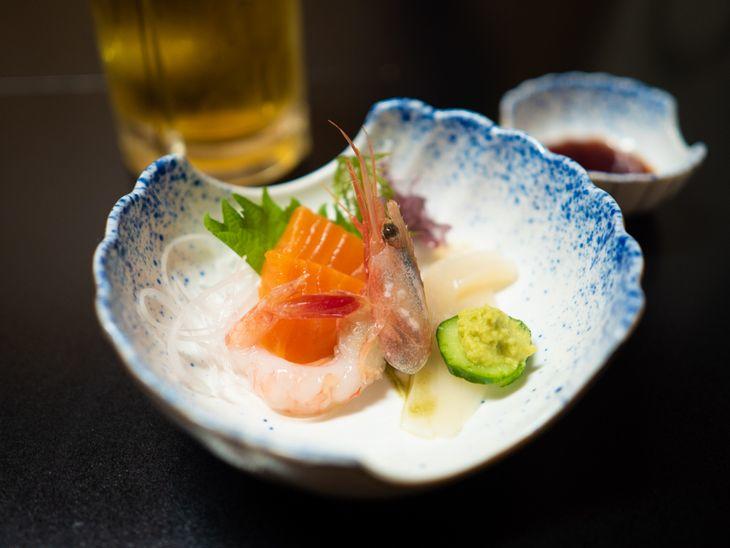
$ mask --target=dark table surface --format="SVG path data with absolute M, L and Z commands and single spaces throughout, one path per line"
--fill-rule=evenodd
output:
M 671 91 L 678 99 L 683 130 L 688 141 L 705 140 L 710 155 L 687 189 L 657 212 L 626 222 L 646 253 L 646 313 L 637 330 L 586 396 L 551 429 L 504 461 L 461 482 L 424 495 L 389 501 L 346 501 L 326 499 L 257 480 L 222 463 L 166 420 L 135 386 L 98 327 L 93 308 L 92 251 L 101 238 L 107 211 L 133 184 L 120 162 L 86 3 L 78 0 L 63 2 L 5 1 L 0 22 L 0 165 L 2 169 L 0 306 L 0 545 L 295 545 L 311 539 L 326 544 L 479 540 L 483 544 L 513 546 L 534 545 L 709 544 L 714 534 L 726 532 L 730 486 L 728 475 L 730 367 L 728 363 L 729 229 L 730 7 L 725 1 L 569 2 L 465 2 L 307 1 L 306 15 L 307 61 L 315 150 L 297 172 L 305 172 L 333 157 L 342 145 L 325 121 L 332 117 L 354 132 L 372 101 L 395 95 L 416 96 L 437 106 L 471 108 L 496 119 L 499 96 L 525 78 L 568 69 L 601 70 L 636 77 Z

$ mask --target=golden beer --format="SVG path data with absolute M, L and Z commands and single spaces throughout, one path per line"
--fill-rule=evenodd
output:
M 92 0 L 100 52 L 104 65 L 112 103 L 116 114 L 122 152 L 129 167 L 137 173 L 158 156 L 171 152 L 184 153 L 200 169 L 231 182 L 250 184 L 267 182 L 291 169 L 309 149 L 309 133 L 302 64 L 301 18 L 299 0 Z

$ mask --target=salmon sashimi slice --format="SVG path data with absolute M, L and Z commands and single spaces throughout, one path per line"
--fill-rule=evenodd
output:
M 298 290 L 301 294 L 318 294 L 342 291 L 360 295 L 364 286 L 363 281 L 316 262 L 300 259 L 276 250 L 270 250 L 266 254 L 261 274 L 260 297 L 266 297 L 274 288 L 304 277 Z M 281 319 L 259 340 L 259 345 L 281 358 L 297 363 L 310 363 L 332 355 L 337 342 L 337 318 L 322 318 L 320 319 Z
M 364 276 L 362 265 L 364 260 L 364 250 L 362 240 L 358 237 L 320 215 L 301 205 L 294 211 L 282 236 L 274 249 L 298 258 L 324 265 L 349 275 Z
M 304 277 L 300 290 L 303 294 L 327 293 L 338 290 L 357 294 L 361 293 L 364 286 L 363 281 L 333 268 L 310 260 L 305 260 L 277 250 L 271 250 L 265 253 L 265 259 L 261 274 L 261 282 L 258 293 L 262 297 L 268 295 L 273 288 Z

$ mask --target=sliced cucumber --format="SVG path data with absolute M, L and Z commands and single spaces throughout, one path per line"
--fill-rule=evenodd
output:
M 457 315 L 444 321 L 438 326 L 436 334 L 438 346 L 445 363 L 452 374 L 473 383 L 507 385 L 513 382 L 522 375 L 526 366 L 526 359 L 535 351 L 531 343 L 527 345 L 527 351 L 518 356 L 503 354 L 498 340 L 492 349 L 489 358 L 479 362 L 473 361 L 468 357 L 459 334 L 459 316 Z M 507 325 L 507 330 L 525 330 L 528 342 L 531 336 L 529 330 L 525 324 L 489 307 L 490 312 L 499 314 L 503 324 Z M 484 329 L 489 330 L 490 326 L 485 324 Z M 525 334 L 520 334 L 523 339 Z

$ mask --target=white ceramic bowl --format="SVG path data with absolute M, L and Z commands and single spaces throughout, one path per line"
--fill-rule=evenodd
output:
M 159 159 L 142 174 L 133 192 L 119 200 L 109 216 L 106 235 L 94 257 L 98 317 L 130 373 L 167 414 L 221 458 L 242 469 L 318 491 L 351 495 L 379 494 L 426 487 L 459 476 L 496 460 L 541 430 L 577 397 L 631 330 L 644 304 L 640 282 L 643 260 L 638 244 L 625 232 L 621 212 L 610 196 L 593 185 L 579 165 L 552 154 L 521 132 L 500 129 L 480 115 L 460 110 L 436 110 L 416 100 L 396 99 L 375 104 L 365 123 L 376 150 L 390 152 L 390 170 L 397 184 L 416 182 L 416 190 L 427 197 L 429 212 L 438 220 L 451 224 L 450 240 L 495 250 L 518 265 L 519 281 L 498 296 L 498 305 L 529 323 L 539 350 L 527 375 L 508 389 L 495 389 L 455 439 L 423 440 L 398 428 L 402 402 L 384 379 L 327 419 L 299 420 L 277 415 L 251 394 L 243 406 L 190 391 L 169 378 L 167 352 L 140 319 L 135 302 L 140 290 L 158 285 L 159 261 L 165 243 L 177 235 L 203 231 L 203 213 L 219 211 L 219 202 L 233 191 L 259 198 L 261 189 L 232 187 L 199 174 L 182 158 L 170 156 Z M 331 162 L 309 176 L 270 188 L 273 198 L 285 201 L 293 195 L 313 208 L 330 199 L 324 188 L 330 181 L 335 165 Z M 203 275 L 215 275 L 219 257 L 201 257 L 197 264 L 182 263 L 176 266 L 194 291 Z M 221 247 L 220 256 L 232 253 Z
M 648 211 L 674 195 L 687 181 L 692 172 L 700 165 L 706 154 L 706 146 L 700 142 L 689 147 L 681 135 L 675 99 L 665 91 L 648 86 L 636 80 L 599 73 L 570 72 L 559 74 L 550 74 L 524 82 L 504 95 L 500 104 L 500 123 L 505 127 L 523 130 L 547 146 L 569 139 L 601 139 L 622 150 L 636 154 L 652 168 L 652 174 L 617 174 L 589 170 L 589 175 L 594 183 L 613 195 L 625 213 Z

